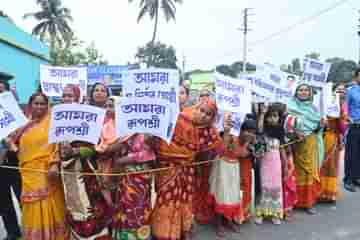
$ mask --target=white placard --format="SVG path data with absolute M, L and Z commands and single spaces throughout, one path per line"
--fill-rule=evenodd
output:
M 224 130 L 224 111 L 220 110 L 219 109 L 216 117 L 215 127 L 217 128 L 218 132 L 223 132 Z
M 239 136 L 242 124 L 246 116 L 246 114 L 244 113 L 231 113 L 232 128 L 230 130 L 230 134 L 234 136 Z M 221 111 L 218 111 L 217 119 L 215 125 L 215 126 L 219 132 L 223 132 L 224 130 L 224 118 L 225 112 Z
M 251 113 L 251 91 L 249 85 L 247 81 L 243 81 L 226 76 L 219 73 L 215 73 L 216 98 L 216 102 L 219 109 L 230 112 L 243 113 Z
M 116 111 L 116 123 L 122 123 L 120 124 L 116 124 L 117 133 L 118 137 L 122 137 L 126 136 L 130 134 L 139 133 L 145 133 L 160 137 L 169 143 L 169 137 L 171 133 L 169 128 L 170 116 L 170 110 L 168 101 L 161 99 L 145 97 L 124 97 L 115 105 Z
M 66 141 L 70 142 L 77 141 L 81 141 L 88 142 L 94 144 L 98 144 L 100 137 L 106 111 L 100 108 L 92 106 L 79 104 L 59 104 L 52 108 L 51 116 L 51 120 L 49 132 L 49 143 L 60 143 Z
M 326 83 L 331 66 L 331 63 L 327 63 L 321 62 L 317 60 L 311 59 L 304 59 L 304 60 L 303 64 L 304 68 L 303 80 L 309 84 L 315 87 L 322 88 Z
M 165 69 L 151 68 L 149 69 L 132 70 L 124 72 L 123 91 L 125 97 L 140 97 L 138 98 L 146 97 L 156 99 L 165 100 L 169 104 L 170 112 L 170 124 L 169 122 L 170 135 L 168 136 L 167 143 L 171 140 L 175 127 L 178 116 L 180 111 L 179 106 L 179 91 L 180 79 L 178 70 L 172 69 Z
M 63 92 L 64 87 L 68 84 L 71 84 L 79 86 L 81 93 L 81 97 L 86 96 L 87 90 L 87 67 L 57 67 L 45 65 L 40 65 L 40 81 L 42 90 L 45 95 L 51 97 L 61 97 Z
M 325 116 L 327 116 L 335 118 L 339 118 L 341 109 L 340 108 L 340 100 L 339 95 L 335 93 L 332 91 L 333 87 L 333 84 L 330 82 L 326 84 L 323 89 L 323 100 L 324 104 Z
M 0 94 L 0 139 L 2 139 L 6 138 L 9 134 L 18 129 L 22 127 L 28 123 L 28 120 L 23 113 L 18 104 L 15 98 L 11 92 L 5 92 Z
M 243 123 L 246 116 L 246 114 L 242 113 L 232 113 L 232 115 L 231 116 L 233 125 L 230 131 L 230 134 L 234 136 L 238 137 L 240 134 L 242 123 Z
M 252 77 L 252 88 L 251 86 L 252 93 L 257 103 L 261 101 L 266 102 L 278 102 L 287 103 L 288 99 L 292 97 L 293 93 L 293 89 L 289 87 L 288 74 L 273 66 L 269 65 L 258 65 L 255 73 Z

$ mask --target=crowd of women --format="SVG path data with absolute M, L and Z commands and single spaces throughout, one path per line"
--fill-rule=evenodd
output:
M 181 85 L 179 95 L 181 112 L 178 118 L 173 138 L 170 144 L 146 134 L 136 134 L 122 138 L 116 137 L 115 124 L 114 105 L 120 98 L 111 96 L 106 86 L 98 83 L 93 86 L 90 92 L 88 104 L 107 109 L 107 114 L 102 129 L 101 140 L 97 145 L 81 142 L 48 144 L 48 134 L 50 119 L 50 106 L 48 98 L 42 92 L 36 92 L 31 97 L 25 112 L 31 122 L 6 139 L 7 148 L 17 154 L 22 181 L 21 204 L 23 239 L 91 239 L 144 240 L 148 239 L 169 240 L 190 239 L 197 232 L 194 224 L 215 224 L 217 237 L 224 238 L 228 229 L 237 233 L 241 224 L 254 218 L 255 223 L 260 224 L 265 220 L 270 220 L 274 225 L 291 218 L 293 208 L 300 208 L 311 214 L 315 214 L 315 206 L 319 201 L 336 202 L 338 194 L 337 183 L 338 165 L 346 126 L 345 85 L 339 85 L 336 90 L 341 97 L 341 117 L 322 119 L 313 105 L 313 89 L 304 83 L 297 87 L 294 98 L 286 105 L 278 103 L 253 105 L 253 114 L 248 114 L 242 125 L 239 137 L 230 135 L 232 124 L 230 113 L 224 113 L 224 130 L 219 133 L 214 124 L 218 115 L 216 103 L 207 94 L 202 94 L 193 106 L 188 106 L 189 90 Z M 62 103 L 80 103 L 80 90 L 77 86 L 69 85 L 63 90 Z M 250 209 L 255 200 L 255 210 Z M 252 171 L 256 175 L 253 182 Z M 41 171 L 28 171 L 35 168 Z

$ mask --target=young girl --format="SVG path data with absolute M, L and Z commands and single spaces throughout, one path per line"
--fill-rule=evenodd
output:
M 251 213 L 251 206 L 253 198 L 252 190 L 253 184 L 252 170 L 254 166 L 253 161 L 254 163 L 253 150 L 253 144 L 256 138 L 256 121 L 251 119 L 246 119 L 242 125 L 240 134 L 239 139 L 238 152 L 241 154 L 238 158 L 240 162 L 240 171 L 241 183 L 240 188 L 243 194 L 242 199 L 242 205 L 243 219 L 239 219 L 236 221 L 239 225 L 243 222 L 249 221 L 252 216 Z
M 237 226 L 233 224 L 236 220 L 240 222 L 243 220 L 242 197 L 242 192 L 240 188 L 240 163 L 237 158 L 242 154 L 237 151 L 238 141 L 234 137 L 230 135 L 231 124 L 231 114 L 225 112 L 224 121 L 224 128 L 223 139 L 225 147 L 225 152 L 217 157 L 220 159 L 213 164 L 209 180 L 210 183 L 209 200 L 213 206 L 216 216 L 216 233 L 219 238 L 225 237 L 225 225 L 235 232 L 240 232 Z
M 284 142 L 282 138 L 284 129 L 281 123 L 282 110 L 276 105 L 270 106 L 267 111 L 266 105 L 261 105 L 258 121 L 258 128 L 260 135 L 261 133 L 266 146 L 266 150 L 264 154 L 260 159 L 260 177 L 261 193 L 257 202 L 255 223 L 262 224 L 263 218 L 271 218 L 272 222 L 277 225 L 281 224 L 281 221 L 283 217 L 283 199 L 282 176 L 282 169 L 285 164 L 282 164 L 282 159 L 286 159 L 284 151 L 280 148 L 280 144 Z M 280 158 L 282 154 L 284 157 Z

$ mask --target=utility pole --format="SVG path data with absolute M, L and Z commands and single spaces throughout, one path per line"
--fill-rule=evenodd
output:
M 185 70 L 186 63 L 186 59 L 185 54 L 183 54 L 182 69 L 183 81 L 187 80 L 185 78 L 185 72 L 186 68 Z
M 359 49 L 359 54 L 358 58 L 359 56 L 358 62 L 360 66 L 360 10 L 358 10 L 359 16 L 358 22 L 359 20 L 358 27 L 358 31 L 357 31 L 359 39 L 359 47 L 358 45 Z
M 244 74 L 246 72 L 247 56 L 247 35 L 250 30 L 251 32 L 251 29 L 249 27 L 248 17 L 254 14 L 249 14 L 250 10 L 252 10 L 252 8 L 245 8 L 243 12 L 243 28 L 239 29 L 244 32 L 243 33 L 244 38 L 243 41 L 243 65 L 242 70 Z

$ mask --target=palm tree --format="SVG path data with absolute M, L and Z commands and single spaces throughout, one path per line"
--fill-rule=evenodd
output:
M 73 34 L 73 32 L 69 24 L 69 22 L 73 20 L 71 16 L 70 11 L 68 8 L 62 6 L 61 0 L 37 0 L 37 4 L 40 4 L 41 10 L 37 12 L 25 14 L 23 18 L 33 17 L 40 22 L 32 29 L 32 34 L 39 37 L 41 41 L 50 40 L 50 50 L 53 51 L 56 43 L 61 46 L 64 42 L 67 46 L 68 45 Z
M 157 32 L 159 16 L 159 12 L 162 10 L 163 13 L 167 22 L 171 20 L 175 21 L 176 7 L 176 3 L 180 4 L 184 1 L 180 0 L 140 0 L 140 4 L 139 5 L 140 11 L 137 20 L 139 23 L 147 13 L 150 16 L 151 20 L 154 20 L 154 29 L 152 38 L 151 43 L 153 45 L 155 41 Z M 128 0 L 129 2 L 130 3 L 131 3 L 135 0 Z

